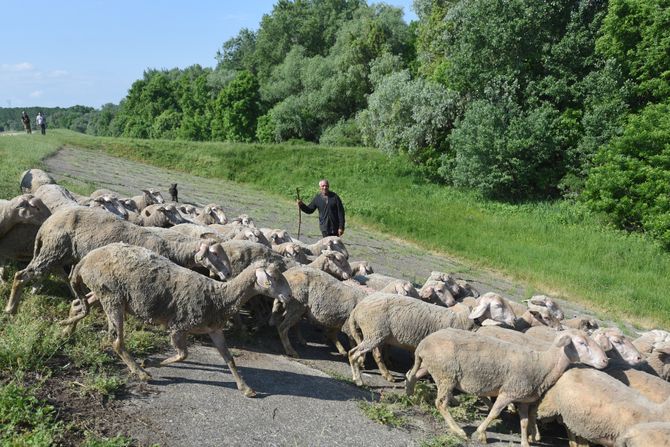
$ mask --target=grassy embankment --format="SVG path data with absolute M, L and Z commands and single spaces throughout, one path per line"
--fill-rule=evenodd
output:
M 313 145 L 272 145 L 205 143 L 99 138 L 58 130 L 50 138 L 68 145 L 105 151 L 110 154 L 199 175 L 246 183 L 288 200 L 292 198 L 296 187 L 301 187 L 303 191 L 314 191 L 318 178 L 327 177 L 345 202 L 349 219 L 414 242 L 427 249 L 449 253 L 477 266 L 494 269 L 529 285 L 529 293 L 540 290 L 590 306 L 613 318 L 626 320 L 643 327 L 656 326 L 670 329 L 670 301 L 665 297 L 670 285 L 670 255 L 643 237 L 603 228 L 596 218 L 575 205 L 564 203 L 553 204 L 507 205 L 482 200 L 470 194 L 425 182 L 414 168 L 403 158 L 390 159 L 374 150 L 362 148 L 326 148 Z
M 70 402 L 73 389 L 79 390 L 77 401 L 89 399 L 98 403 L 113 398 L 124 390 L 126 373 L 116 374 L 121 368 L 101 330 L 107 326 L 100 312 L 94 312 L 90 321 L 85 321 L 72 338 L 66 339 L 60 335 L 61 327 L 56 323 L 68 314 L 70 294 L 64 282 L 46 281 L 43 291 L 36 295 L 26 292 L 19 313 L 11 318 L 0 311 L 0 446 L 23 446 L 80 445 L 90 447 L 121 447 L 131 445 L 133 441 L 121 435 L 106 437 L 87 429 L 86 418 L 104 418 L 93 404 L 77 408 L 77 402 Z M 40 167 L 42 158 L 57 149 L 59 143 L 55 138 L 34 135 L 0 136 L 0 198 L 6 199 L 18 195 L 20 174 L 29 167 Z M 134 353 L 140 352 L 140 357 L 164 348 L 167 340 L 164 334 L 147 329 L 135 322 L 131 322 L 130 341 Z M 3 308 L 10 291 L 10 284 L 0 285 L 1 304 Z M 74 422 L 69 415 L 80 416 L 84 423 Z M 64 402 L 58 396 L 64 396 Z

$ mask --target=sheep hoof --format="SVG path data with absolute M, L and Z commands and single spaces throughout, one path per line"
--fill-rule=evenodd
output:
M 148 381 L 152 379 L 152 376 L 148 373 L 145 371 L 139 371 L 137 375 L 140 381 Z
M 391 383 L 395 383 L 395 377 L 393 375 L 387 374 L 389 375 L 383 375 L 384 379 Z
M 362 379 L 355 379 L 354 382 L 357 386 L 363 386 L 363 382 Z
M 247 388 L 243 390 L 243 392 L 244 396 L 250 398 L 256 397 L 256 393 L 253 389 L 249 388 Z
M 486 433 L 484 432 L 475 431 L 472 435 L 472 439 L 482 444 L 486 444 L 487 440 Z

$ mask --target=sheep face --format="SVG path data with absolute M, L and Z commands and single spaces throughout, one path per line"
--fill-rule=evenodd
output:
M 598 369 L 602 369 L 606 367 L 608 363 L 608 358 L 605 352 L 595 341 L 584 332 L 572 329 L 569 329 L 558 334 L 554 342 L 554 346 L 564 347 L 568 358 L 573 362 L 580 362 Z
M 617 328 L 609 328 L 605 329 L 597 329 L 591 336 L 601 348 L 612 356 L 615 356 L 621 359 L 630 365 L 637 365 L 642 362 L 643 358 L 641 354 L 628 338 Z
M 429 284 L 423 286 L 419 293 L 422 300 L 431 302 L 448 307 L 455 306 L 456 301 L 444 282 L 433 281 Z
M 366 275 L 374 273 L 374 271 L 369 262 L 365 261 L 361 261 L 358 265 L 357 269 L 353 274 L 354 276 L 359 275 Z
M 13 211 L 17 217 L 19 222 L 31 224 L 41 224 L 51 213 L 40 199 L 31 195 L 23 195 L 11 200 L 14 202 Z
M 482 320 L 489 319 L 497 322 L 506 324 L 507 326 L 514 327 L 516 316 L 513 310 L 507 302 L 499 295 L 492 292 L 488 292 L 477 299 L 477 304 L 468 317 L 471 319 L 478 319 Z
M 161 204 L 166 203 L 162 195 L 159 191 L 152 189 L 147 190 L 142 190 L 144 197 L 146 205 L 155 204 Z
M 325 256 L 326 259 L 323 270 L 341 280 L 346 280 L 352 277 L 352 272 L 351 267 L 347 260 L 346 256 L 340 252 L 329 250 L 324 250 L 320 256 Z
M 293 298 L 291 289 L 289 284 L 285 277 L 275 265 L 273 263 L 269 266 L 256 269 L 256 277 L 255 290 L 258 294 L 267 296 L 274 299 L 278 300 L 285 305 Z
M 348 261 L 349 254 L 341 238 L 337 236 L 329 236 L 321 239 L 320 243 L 324 246 L 326 250 L 336 251 L 342 253 Z
M 564 313 L 559 307 L 557 303 L 549 297 L 545 295 L 535 295 L 528 300 L 528 305 L 529 309 L 534 310 L 534 308 L 539 307 L 545 308 L 552 316 L 558 320 L 564 320 Z
M 208 269 L 213 276 L 217 276 L 223 281 L 230 277 L 232 272 L 230 261 L 222 247 L 219 243 L 212 243 L 208 241 L 204 241 L 195 255 L 195 259 L 198 264 Z
M 108 195 L 104 195 L 96 198 L 91 201 L 89 205 L 91 207 L 100 207 L 113 214 L 125 220 L 128 220 L 128 212 L 124 205 L 116 198 Z

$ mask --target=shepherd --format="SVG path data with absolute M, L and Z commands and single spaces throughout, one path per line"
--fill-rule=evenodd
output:
M 303 201 L 298 197 L 297 204 L 300 210 L 307 214 L 311 214 L 318 209 L 319 213 L 319 225 L 323 237 L 332 236 L 343 236 L 345 228 L 345 211 L 340 197 L 335 193 L 329 190 L 329 182 L 326 178 L 319 181 L 319 191 L 308 205 L 305 205 Z

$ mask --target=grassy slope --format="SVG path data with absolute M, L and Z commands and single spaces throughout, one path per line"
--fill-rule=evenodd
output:
M 445 252 L 477 265 L 495 269 L 528 284 L 533 288 L 546 290 L 568 299 L 590 304 L 614 317 L 634 321 L 643 326 L 656 325 L 670 329 L 670 301 L 665 297 L 670 285 L 670 256 L 643 238 L 601 228 L 593 218 L 566 204 L 521 206 L 495 204 L 455 190 L 425 183 L 405 159 L 389 159 L 373 150 L 358 148 L 326 148 L 313 145 L 253 145 L 96 138 L 59 130 L 46 138 L 54 142 L 105 151 L 111 154 L 208 177 L 214 177 L 247 183 L 290 200 L 298 186 L 306 197 L 315 192 L 317 181 L 323 177 L 329 178 L 333 189 L 342 196 L 349 218 L 415 242 L 428 249 Z

